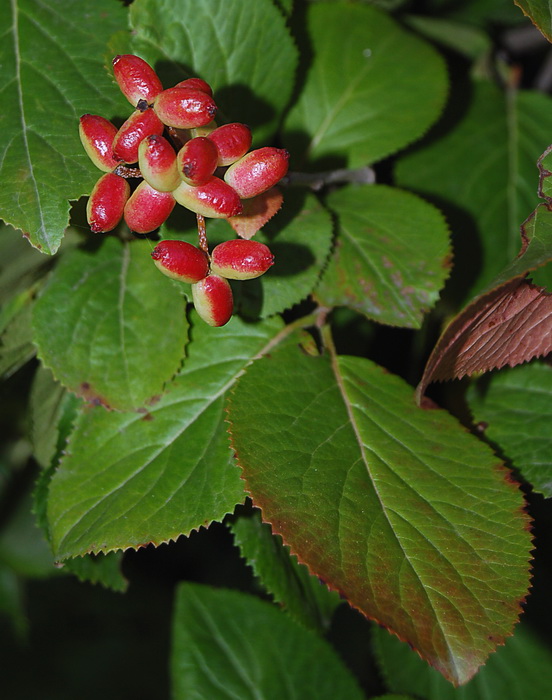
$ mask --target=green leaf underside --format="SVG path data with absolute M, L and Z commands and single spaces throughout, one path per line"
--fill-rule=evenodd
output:
M 423 149 L 401 159 L 395 169 L 398 184 L 437 198 L 442 202 L 460 208 L 471 217 L 471 228 L 476 230 L 477 238 L 468 245 L 459 240 L 468 267 L 462 267 L 474 281 L 466 294 L 467 298 L 479 292 L 518 254 L 521 244 L 519 227 L 536 205 L 536 161 L 549 143 L 552 130 L 552 99 L 547 95 L 525 91 L 505 95 L 495 86 L 485 82 L 474 82 L 473 96 L 466 114 L 451 133 Z
M 94 254 L 78 250 L 72 251 L 63 258 L 44 293 L 36 303 L 34 316 L 35 338 L 41 359 L 63 385 L 92 402 L 120 410 L 137 408 L 162 393 L 165 384 L 177 371 L 182 361 L 188 326 L 185 314 L 185 303 L 178 289 L 156 269 L 151 260 L 151 244 L 145 240 L 122 244 L 116 238 L 107 238 Z
M 327 642 L 299 625 L 271 604 L 240 592 L 185 583 L 177 588 L 176 605 L 173 627 L 173 645 L 171 667 L 174 700 L 296 700 L 334 700 L 341 698 L 360 700 L 364 697 L 352 676 Z
M 0 146 L 0 217 L 25 233 L 33 246 L 45 253 L 54 253 L 59 246 L 69 219 L 69 200 L 75 200 L 91 190 L 100 173 L 91 163 L 80 142 L 78 131 L 79 118 L 83 113 L 94 112 L 110 118 L 116 114 L 126 114 L 119 109 L 124 102 L 102 65 L 105 42 L 110 34 L 124 27 L 125 11 L 121 4 L 106 0 L 98 0 L 88 6 L 84 14 L 80 0 L 9 0 L 0 16 L 0 31 L 4 39 L 0 49 L 1 74 L 0 79 L 0 129 L 3 137 Z
M 530 18 L 533 23 L 549 41 L 552 41 L 552 4 L 550 0 L 514 0 L 515 4 L 522 10 L 524 14 Z
M 514 636 L 510 638 L 490 656 L 486 664 L 470 682 L 461 688 L 452 687 L 405 645 L 382 630 L 374 628 L 374 648 L 388 688 L 396 692 L 409 692 L 421 700 L 486 700 L 502 698 L 510 700 L 542 700 L 549 696 L 552 679 L 552 655 L 548 646 L 523 623 L 516 628 Z
M 443 676 L 456 683 L 466 682 L 501 640 L 510 634 L 527 591 L 530 542 L 522 496 L 488 447 L 469 434 L 449 415 L 439 410 L 423 411 L 415 406 L 411 387 L 364 359 L 343 357 L 332 363 L 327 357 L 309 358 L 292 347 L 258 360 L 238 383 L 231 397 L 229 412 L 232 439 L 250 494 L 263 515 L 310 570 L 347 597 L 351 603 L 413 645 Z
M 99 584 L 111 590 L 122 592 L 126 591 L 128 583 L 121 571 L 122 559 L 123 557 L 122 552 L 111 552 L 105 555 L 101 554 L 97 556 L 89 555 L 68 560 L 64 565 L 67 570 L 73 574 L 81 581 L 86 581 L 95 584 Z
M 155 66 L 166 88 L 190 76 L 200 76 L 212 86 L 219 111 L 217 117 L 219 123 L 236 121 L 248 124 L 252 129 L 254 142 L 263 145 L 276 129 L 280 116 L 291 95 L 298 58 L 296 49 L 281 13 L 270 0 L 235 0 L 230 3 L 225 0 L 204 0 L 200 3 L 191 3 L 186 0 L 141 0 L 131 6 L 132 49 Z
M 53 546 L 58 559 L 87 553 L 139 547 L 149 543 L 161 544 L 220 519 L 244 498 L 243 485 L 229 449 L 224 420 L 224 393 L 244 366 L 279 330 L 281 323 L 276 319 L 257 325 L 246 325 L 235 316 L 225 328 L 209 328 L 194 316 L 199 325 L 193 329 L 193 342 L 183 369 L 166 394 L 144 415 L 136 413 L 110 414 L 98 406 L 82 414 L 51 484 L 48 515 Z
M 550 433 L 550 426 L 552 422 L 552 367 L 539 363 L 532 364 L 504 370 L 491 376 L 487 387 L 481 382 L 474 384 L 468 393 L 468 400 L 475 422 L 483 421 L 485 425 L 485 435 L 493 443 L 499 446 L 501 450 L 534 488 L 548 498 L 552 497 L 552 439 Z
M 346 3 L 316 3 L 309 7 L 308 24 L 314 58 L 308 71 L 305 86 L 285 122 L 286 145 L 298 161 L 314 161 L 327 157 L 335 157 L 353 168 L 377 161 L 404 147 L 421 136 L 439 116 L 446 96 L 447 78 L 443 60 L 428 44 L 401 28 L 390 17 L 370 6 Z
M 450 251 L 446 221 L 436 208 L 410 193 L 384 186 L 367 185 L 346 187 L 329 195 L 327 205 L 335 213 L 338 223 L 338 236 L 335 253 L 316 292 L 323 304 L 348 306 L 379 322 L 392 325 L 416 328 L 420 326 L 423 316 L 436 302 L 441 288 L 449 273 Z
M 297 563 L 296 557 L 290 555 L 288 548 L 282 545 L 281 537 L 272 534 L 270 524 L 262 522 L 259 511 L 255 510 L 250 516 L 241 516 L 229 525 L 243 557 L 251 567 L 263 586 L 273 597 L 275 602 L 282 604 L 283 608 L 298 621 L 318 631 L 324 631 L 329 625 L 334 610 L 341 602 L 339 596 L 310 574 L 305 566 Z

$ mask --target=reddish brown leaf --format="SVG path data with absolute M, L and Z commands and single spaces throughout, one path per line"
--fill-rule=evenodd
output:
M 227 220 L 239 236 L 246 239 L 251 239 L 256 232 L 265 224 L 278 212 L 282 205 L 283 197 L 281 193 L 277 188 L 273 187 L 267 191 L 257 196 L 247 200 L 242 200 L 243 206 L 243 213 L 238 216 L 228 218 Z

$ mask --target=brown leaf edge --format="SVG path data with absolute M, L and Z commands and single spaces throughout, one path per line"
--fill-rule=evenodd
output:
M 549 42 L 552 42 L 552 34 L 546 31 L 543 27 L 538 24 L 536 19 L 532 15 L 520 0 L 514 0 L 514 3 L 533 24 Z

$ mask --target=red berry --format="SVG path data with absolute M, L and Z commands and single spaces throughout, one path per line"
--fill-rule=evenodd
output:
M 157 134 L 152 134 L 144 139 L 140 144 L 138 150 L 138 163 L 142 176 L 151 186 L 160 191 L 169 192 L 176 188 L 181 180 L 176 161 L 176 154 L 172 146 L 164 137 Z
M 207 255 L 200 249 L 186 242 L 178 240 L 162 240 L 154 249 L 151 254 L 155 264 L 161 272 L 173 279 L 188 283 L 196 283 L 205 278 L 209 273 L 209 263 Z
M 81 141 L 88 155 L 96 167 L 105 172 L 111 172 L 119 164 L 119 160 L 115 158 L 112 148 L 113 141 L 117 133 L 117 128 L 109 121 L 101 116 L 86 114 L 80 118 L 79 133 Z
M 161 135 L 164 129 L 163 124 L 152 109 L 148 109 L 143 112 L 136 110 L 125 122 L 118 131 L 113 143 L 113 151 L 115 155 L 126 163 L 133 163 L 138 161 L 138 151 L 141 141 L 148 136 L 154 134 Z
M 211 274 L 206 277 L 197 283 L 192 285 L 192 296 L 194 305 L 201 318 L 207 323 L 212 326 L 219 327 L 225 325 L 231 318 L 233 311 L 233 302 L 232 291 L 230 285 L 226 279 L 216 275 Z
M 172 192 L 178 203 L 194 212 L 210 218 L 226 218 L 240 214 L 243 208 L 240 198 L 235 191 L 220 178 L 212 176 L 206 184 L 195 187 L 183 182 Z
M 206 82 L 199 78 L 190 78 L 176 84 L 175 87 L 180 87 L 196 89 L 206 93 L 212 97 L 213 94 L 211 86 Z
M 131 231 L 141 234 L 148 233 L 158 228 L 167 219 L 175 205 L 175 200 L 170 192 L 162 192 L 155 189 L 149 185 L 146 181 L 142 181 L 128 200 L 124 208 L 124 219 Z
M 135 108 L 140 100 L 145 100 L 148 104 L 152 103 L 154 98 L 164 89 L 159 78 L 153 69 L 146 61 L 135 55 L 118 55 L 112 60 L 114 75 L 116 80 L 122 92 Z
M 222 243 L 216 246 L 211 255 L 211 271 L 216 274 L 229 279 L 247 280 L 258 277 L 265 273 L 274 262 L 274 256 L 266 245 L 256 241 L 240 239 L 234 239 Z
M 123 211 L 130 194 L 130 188 L 128 182 L 123 178 L 113 173 L 106 173 L 98 180 L 91 193 L 87 205 L 87 219 L 92 231 L 96 233 L 108 232 L 117 226 L 123 215 Z
M 208 134 L 208 138 L 214 142 L 217 147 L 219 155 L 218 166 L 225 166 L 230 165 L 245 155 L 251 146 L 251 132 L 248 126 L 240 123 L 230 123 L 217 128 Z
M 253 197 L 267 190 L 274 185 L 287 173 L 289 154 L 287 150 L 270 147 L 265 147 L 250 152 L 227 169 L 224 177 L 225 181 L 234 188 L 241 198 L 246 199 Z
M 216 105 L 211 96 L 200 90 L 189 88 L 174 87 L 163 91 L 156 98 L 154 102 L 154 108 L 157 114 L 164 124 L 177 128 L 189 129 L 206 125 L 213 119 L 216 112 Z
M 208 138 L 204 137 L 196 137 L 185 143 L 178 153 L 177 158 L 177 164 L 180 175 L 184 181 L 191 185 L 196 186 L 205 184 L 212 176 L 217 166 L 218 158 L 218 153 L 216 145 Z

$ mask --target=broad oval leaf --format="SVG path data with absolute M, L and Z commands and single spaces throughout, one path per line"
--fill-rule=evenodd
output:
M 40 358 L 62 384 L 88 400 L 111 408 L 126 410 L 140 407 L 161 393 L 165 384 L 177 371 L 182 361 L 187 334 L 184 300 L 178 289 L 154 267 L 150 255 L 151 247 L 145 240 L 122 244 L 115 238 L 107 238 L 94 254 L 75 249 L 63 257 L 41 297 L 35 304 L 34 315 L 35 340 Z
M 0 15 L 0 33 L 3 38 L 0 48 L 0 96 L 2 107 L 0 114 L 0 129 L 3 137 L 0 146 L 0 216 L 14 227 L 22 230 L 33 246 L 45 253 L 53 254 L 58 248 L 69 220 L 69 201 L 89 193 L 101 173 L 92 165 L 80 142 L 78 128 L 80 115 L 93 111 L 109 118 L 127 113 L 121 109 L 125 102 L 105 71 L 103 60 L 107 37 L 124 27 L 126 14 L 122 5 L 111 0 L 98 0 L 88 6 L 84 15 L 81 0 L 16 0 L 4 4 L 4 10 Z
M 220 519 L 244 499 L 243 485 L 229 449 L 224 420 L 224 394 L 244 367 L 278 332 L 282 324 L 277 318 L 259 325 L 245 324 L 235 317 L 223 328 L 209 328 L 195 317 L 198 322 L 184 367 L 167 392 L 147 413 L 108 413 L 99 406 L 81 414 L 50 487 L 48 514 L 52 544 L 57 558 L 63 559 L 91 552 L 104 552 L 166 542 Z
M 166 88 L 190 76 L 200 76 L 213 87 L 219 111 L 216 118 L 220 123 L 236 121 L 249 124 L 255 143 L 262 145 L 274 132 L 291 95 L 298 58 L 296 48 L 282 15 L 270 0 L 257 0 L 253 3 L 248 0 L 204 0 L 200 3 L 183 0 L 142 0 L 131 5 L 130 12 L 133 52 L 138 53 L 155 66 Z
M 332 700 L 338 699 L 362 700 L 364 696 L 353 677 L 343 663 L 327 642 L 298 624 L 269 603 L 237 591 L 213 588 L 184 582 L 177 590 L 175 614 L 173 624 L 173 643 L 171 667 L 174 700 L 213 700 L 217 698 L 237 698 L 245 700 Z
M 327 206 L 337 215 L 338 233 L 335 253 L 315 294 L 323 304 L 348 306 L 381 323 L 406 327 L 420 327 L 423 316 L 437 301 L 440 290 L 449 274 L 450 251 L 447 223 L 436 208 L 412 194 L 385 186 L 367 185 L 363 186 L 349 186 L 332 193 L 327 200 Z
M 552 497 L 552 438 L 550 432 L 552 421 L 552 367 L 536 362 L 529 365 L 503 370 L 471 386 L 468 395 L 468 402 L 475 421 L 483 424 L 486 438 L 496 445 L 534 488 L 548 498 Z
M 528 588 L 531 539 L 521 493 L 489 447 L 468 433 L 452 416 L 440 410 L 422 410 L 415 406 L 411 387 L 367 360 L 350 357 L 310 357 L 291 346 L 264 357 L 251 366 L 232 392 L 229 407 L 231 437 L 252 500 L 299 559 L 364 613 L 404 638 L 452 683 L 465 683 L 503 639 L 511 634 Z
M 285 122 L 285 141 L 294 158 L 302 164 L 330 157 L 353 168 L 377 161 L 404 147 L 424 134 L 439 115 L 444 104 L 447 87 L 446 71 L 442 58 L 430 45 L 403 29 L 386 14 L 370 6 L 340 2 L 332 3 L 312 3 L 308 10 L 308 29 L 313 57 L 307 73 L 305 86 Z

